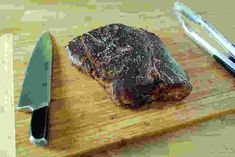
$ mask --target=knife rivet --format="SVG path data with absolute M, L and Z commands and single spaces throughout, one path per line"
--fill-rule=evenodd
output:
M 42 86 L 47 86 L 47 83 L 43 82 L 45 83 L 42 83 Z

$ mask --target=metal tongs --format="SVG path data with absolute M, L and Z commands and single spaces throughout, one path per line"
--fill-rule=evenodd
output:
M 209 52 L 215 59 L 217 61 L 221 64 L 234 75 L 235 75 L 235 47 L 219 32 L 210 24 L 204 19 L 194 11 L 193 11 L 187 6 L 177 1 L 174 5 L 174 13 L 184 29 L 186 34 L 192 39 L 200 46 Z M 187 19 L 202 27 L 205 32 L 208 33 L 211 38 L 215 40 L 217 44 L 219 44 L 223 49 L 224 47 L 225 51 L 226 55 L 218 50 L 210 44 L 205 40 L 198 34 L 187 24 L 186 23 L 182 16 L 183 16 Z

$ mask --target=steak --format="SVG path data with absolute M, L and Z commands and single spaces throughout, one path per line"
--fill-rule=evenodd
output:
M 189 81 L 189 78 L 179 65 L 170 54 L 158 36 L 141 28 L 136 28 L 121 24 L 110 24 L 105 26 L 92 30 L 79 36 L 68 42 L 68 43 L 65 47 L 73 64 L 79 68 L 82 71 L 98 81 L 105 89 L 116 103 L 133 108 L 139 107 L 147 103 L 158 100 L 169 101 L 177 101 L 182 99 L 189 95 L 190 91 L 192 90 L 192 86 Z

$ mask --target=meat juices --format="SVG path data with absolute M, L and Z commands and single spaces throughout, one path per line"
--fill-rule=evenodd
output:
M 75 64 L 78 68 L 98 81 L 110 95 L 112 99 L 118 104 L 133 108 L 139 107 L 147 103 L 158 100 L 162 100 L 166 101 L 171 100 L 175 101 L 180 100 L 188 96 L 192 89 L 192 86 L 189 81 L 189 78 L 173 58 L 168 51 L 158 36 L 141 28 L 136 28 L 121 24 L 111 24 L 91 31 L 75 38 L 66 45 L 66 49 L 73 64 Z

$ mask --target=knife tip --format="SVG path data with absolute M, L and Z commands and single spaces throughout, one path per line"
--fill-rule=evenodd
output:
M 47 31 L 44 31 L 42 34 L 42 36 L 47 36 L 52 37 L 53 36 L 51 32 Z

